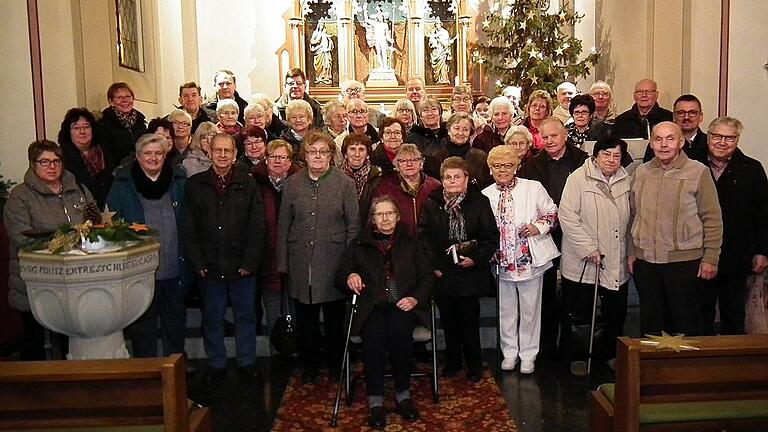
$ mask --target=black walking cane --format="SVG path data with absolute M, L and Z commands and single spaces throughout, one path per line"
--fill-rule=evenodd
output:
M 336 394 L 334 404 L 331 422 L 330 421 L 330 426 L 335 428 L 337 424 L 342 386 L 344 383 L 344 376 L 347 365 L 347 359 L 349 355 L 349 347 L 353 320 L 356 312 L 358 294 L 353 294 L 352 298 L 350 316 L 347 331 L 344 351 L 340 371 L 340 375 Z
M 599 284 L 599 272 L 601 268 L 603 268 L 602 262 L 599 264 L 595 264 L 596 273 L 595 278 L 595 282 L 593 298 L 593 303 L 591 320 L 590 335 L 589 349 L 587 367 L 587 374 L 590 374 L 591 370 L 591 365 L 593 356 L 594 334 L 595 330 L 596 312 Z M 605 255 L 601 255 L 601 262 Z

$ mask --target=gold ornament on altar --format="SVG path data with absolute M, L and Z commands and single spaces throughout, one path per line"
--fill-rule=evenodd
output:
M 692 345 L 693 344 L 698 343 L 698 341 L 693 339 L 685 339 L 685 334 L 677 334 L 673 336 L 663 331 L 661 336 L 645 334 L 645 336 L 652 340 L 641 340 L 641 345 L 652 346 L 658 350 L 665 349 L 670 349 L 676 352 L 695 350 L 699 350 L 699 348 Z

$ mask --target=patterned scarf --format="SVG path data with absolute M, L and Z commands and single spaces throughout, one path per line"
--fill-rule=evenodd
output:
M 500 259 L 501 265 L 507 267 L 511 264 L 515 263 L 515 248 L 517 237 L 517 230 L 515 225 L 514 202 L 512 192 L 516 184 L 516 178 L 513 181 L 506 184 L 496 184 L 496 188 L 501 192 L 497 210 L 497 214 L 496 218 L 500 233 L 500 246 L 501 255 Z
M 242 130 L 243 129 L 242 125 L 238 122 L 235 123 L 235 125 L 229 126 L 225 126 L 220 122 L 215 126 L 223 133 L 234 136 L 235 135 L 239 134 Z
M 92 145 L 90 149 L 87 153 L 81 152 L 81 156 L 85 164 L 87 169 L 91 176 L 95 176 L 101 173 L 105 168 L 104 155 L 102 150 L 100 146 L 96 145 Z
M 423 173 L 419 173 L 420 179 L 416 186 L 412 187 L 410 185 L 401 175 L 400 178 L 400 186 L 401 190 L 413 198 L 417 198 L 418 196 L 421 185 L 424 183 L 424 177 Z
M 112 109 L 121 125 L 127 129 L 132 129 L 137 119 L 137 110 L 132 109 L 130 113 L 126 115 L 119 111 L 116 107 L 112 106 Z
M 366 160 L 364 164 L 360 168 L 356 169 L 352 168 L 349 164 L 347 160 L 345 159 L 340 167 L 344 173 L 354 180 L 356 185 L 358 198 L 361 198 L 363 190 L 368 180 L 368 178 L 371 168 L 371 164 L 369 160 Z
M 449 240 L 457 243 L 467 241 L 467 236 L 465 228 L 465 221 L 460 205 L 466 195 L 466 190 L 459 194 L 451 196 L 447 194 L 443 190 L 443 196 L 446 202 L 444 208 L 449 217 Z

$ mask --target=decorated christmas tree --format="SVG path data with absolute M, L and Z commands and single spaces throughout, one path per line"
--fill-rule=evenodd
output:
M 496 77 L 498 86 L 516 85 L 522 87 L 525 95 L 536 89 L 544 89 L 554 95 L 558 84 L 564 81 L 573 81 L 588 74 L 590 69 L 600 57 L 594 50 L 582 60 L 582 41 L 570 35 L 569 30 L 582 19 L 583 15 L 571 12 L 564 5 L 557 14 L 548 14 L 549 0 L 488 0 L 489 10 L 481 15 L 482 29 L 486 36 L 486 40 L 477 44 L 473 53 L 474 61 L 483 65 L 487 76 Z

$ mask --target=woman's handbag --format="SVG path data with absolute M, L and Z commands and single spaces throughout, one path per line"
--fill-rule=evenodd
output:
M 540 267 L 545 265 L 552 260 L 560 256 L 560 252 L 554 242 L 550 233 L 545 233 L 547 234 L 528 237 L 528 243 L 529 249 L 532 259 L 532 265 L 535 267 Z
M 277 351 L 284 356 L 290 356 L 298 354 L 298 335 L 294 324 L 292 320 L 293 319 L 288 308 L 287 288 L 281 288 L 281 314 L 273 326 L 270 336 L 270 341 Z

